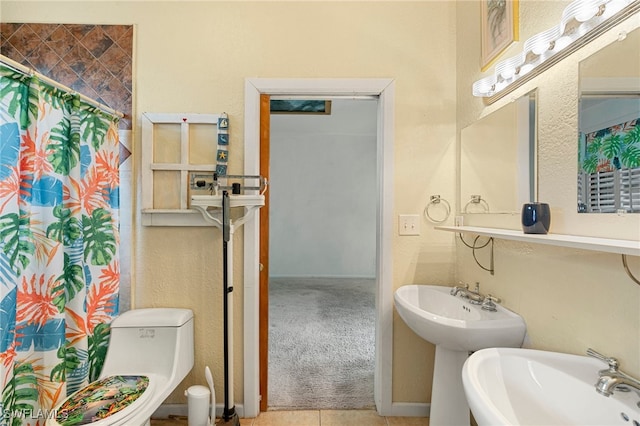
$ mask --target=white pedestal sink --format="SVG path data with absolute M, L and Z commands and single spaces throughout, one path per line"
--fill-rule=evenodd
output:
M 469 409 L 462 382 L 462 368 L 468 357 L 469 352 L 491 347 L 521 347 L 527 329 L 524 320 L 517 314 L 499 305 L 496 312 L 482 310 L 480 305 L 473 305 L 464 299 L 450 295 L 450 287 L 426 285 L 408 285 L 400 288 L 394 294 L 395 306 L 400 316 L 411 329 L 422 338 L 436 345 L 436 349 L 429 426 L 454 426 L 469 425 L 470 421 Z
M 232 195 L 225 191 L 220 195 L 192 195 L 191 200 L 191 207 L 201 212 L 204 218 L 222 231 L 223 249 L 223 306 L 224 328 L 224 377 L 225 375 L 223 421 L 230 425 L 239 425 L 239 418 L 235 408 L 234 400 L 233 363 L 233 317 L 233 237 L 234 231 L 245 223 L 257 209 L 261 208 L 265 202 L 264 196 L 257 194 L 252 195 L 236 194 Z M 231 219 L 231 210 L 234 206 L 244 210 L 243 215 L 235 219 Z
M 610 398 L 597 393 L 595 385 L 599 378 L 598 371 L 607 367 L 603 362 L 590 357 L 538 350 L 506 348 L 490 348 L 473 353 L 465 363 L 462 376 L 470 407 L 479 426 L 510 425 L 578 425 L 582 426 L 625 425 L 631 426 L 640 424 L 640 396 L 634 391 L 614 391 Z

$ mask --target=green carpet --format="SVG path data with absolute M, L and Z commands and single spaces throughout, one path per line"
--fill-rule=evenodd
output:
M 272 409 L 355 409 L 375 407 L 373 393 L 375 356 L 374 352 L 375 336 L 375 279 L 331 278 L 271 278 L 269 286 L 270 309 L 268 406 Z

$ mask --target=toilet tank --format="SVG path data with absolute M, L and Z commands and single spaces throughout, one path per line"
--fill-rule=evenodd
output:
M 193 313 L 190 309 L 168 308 L 149 308 L 127 311 L 112 321 L 110 339 L 104 366 L 100 378 L 118 374 L 122 375 L 129 374 L 161 374 L 172 380 L 182 380 L 194 365 Z

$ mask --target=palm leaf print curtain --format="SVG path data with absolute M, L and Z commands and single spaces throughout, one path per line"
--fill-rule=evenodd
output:
M 33 76 L 28 76 L 0 64 L 0 365 L 1 407 L 0 425 L 42 425 L 51 412 L 66 396 L 99 376 L 107 348 L 110 322 L 118 314 L 119 258 L 119 158 L 117 124 L 118 120 L 83 101 L 76 95 L 68 93 Z

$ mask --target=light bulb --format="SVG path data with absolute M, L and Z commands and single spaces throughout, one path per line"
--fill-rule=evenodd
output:
M 583 22 L 587 21 L 595 16 L 598 11 L 598 7 L 586 7 L 581 9 L 576 13 L 575 18 L 578 22 Z

